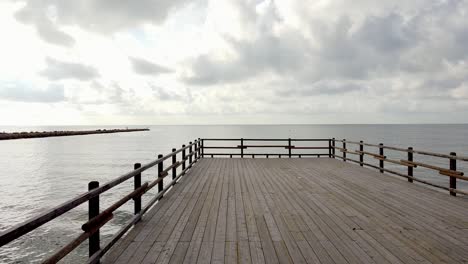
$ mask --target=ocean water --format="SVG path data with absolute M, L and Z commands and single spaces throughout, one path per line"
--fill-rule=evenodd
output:
M 0 141 L 0 230 L 4 230 L 57 205 L 87 190 L 87 182 L 95 180 L 104 183 L 131 170 L 136 162 L 146 163 L 156 159 L 158 154 L 165 154 L 197 138 L 329 138 L 346 139 L 352 141 L 364 140 L 365 142 L 406 148 L 411 146 L 415 149 L 447 154 L 454 151 L 459 155 L 468 156 L 468 125 L 240 125 L 214 126 L 205 126 L 138 126 L 151 128 L 150 132 L 141 132 L 95 135 Z M 70 241 L 80 233 L 80 228 L 87 218 L 87 205 L 84 204 L 10 244 L 0 248 L 0 262 L 13 263 L 31 263 L 38 262 Z M 114 219 L 101 230 L 102 244 L 132 216 L 133 204 L 130 202 L 115 213 Z M 130 180 L 102 195 L 101 208 L 105 208 L 132 190 L 134 183 Z M 0 127 L 0 131 L 82 130 L 105 128 L 121 128 L 124 126 L 93 127 L 86 126 L 72 127 Z M 415 176 L 442 185 L 448 186 L 448 178 L 429 170 L 415 168 Z M 85 243 L 64 260 L 68 263 L 81 263 L 87 258 L 87 244 Z M 428 162 L 444 167 L 448 167 L 448 160 L 415 155 L 415 160 Z M 386 151 L 388 158 L 406 159 L 406 153 Z M 143 173 L 143 182 L 154 179 L 156 172 L 155 168 Z M 235 146 L 239 142 L 206 142 L 206 145 L 228 145 Z M 468 162 L 457 162 L 459 170 L 468 172 Z M 386 167 L 405 173 L 405 168 L 386 163 Z M 285 149 L 255 150 L 255 152 L 278 152 L 287 153 Z M 468 185 L 458 180 L 458 187 L 467 190 Z M 143 204 L 147 201 L 154 192 L 143 196 Z M 366 162 L 378 164 L 377 160 L 366 157 Z M 295 145 L 313 146 L 307 143 L 295 143 Z M 376 148 L 365 148 L 377 154 Z M 354 150 L 358 147 L 348 145 L 348 149 Z

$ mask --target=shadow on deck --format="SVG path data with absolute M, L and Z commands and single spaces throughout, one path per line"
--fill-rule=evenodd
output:
M 118 243 L 104 259 L 105 263 L 299 263 L 468 263 L 468 200 L 461 199 L 369 169 L 327 158 L 315 159 L 201 159 L 185 177 Z

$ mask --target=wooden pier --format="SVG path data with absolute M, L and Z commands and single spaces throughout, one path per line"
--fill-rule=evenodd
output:
M 147 164 L 135 163 L 132 171 L 101 185 L 95 181 L 89 182 L 88 191 L 54 208 L 0 233 L 0 247 L 5 245 L 86 202 L 89 208 L 89 221 L 83 224 L 81 234 L 46 259 L 43 263 L 57 263 L 84 241 L 89 240 L 89 257 L 86 263 L 355 263 L 468 263 L 468 192 L 457 187 L 457 180 L 468 180 L 457 166 L 457 162 L 467 162 L 468 158 L 455 153 L 443 154 L 385 145 L 334 139 L 290 139 L 198 139 L 170 152 Z M 99 229 L 112 219 L 115 211 L 131 200 L 134 205 L 134 216 L 109 240 L 102 244 Z M 134 189 L 107 208 L 100 209 L 100 195 L 128 180 L 134 180 Z M 448 187 L 414 176 L 414 171 L 421 167 L 436 172 L 448 180 Z M 425 163 L 423 156 L 440 159 L 437 165 Z M 141 182 L 143 172 L 155 176 L 150 182 Z M 384 165 L 388 163 L 405 168 L 406 174 Z M 157 187 L 157 195 L 145 195 L 150 189 Z M 386 156 L 391 151 L 391 159 Z
M 105 259 L 104 263 L 466 263 L 468 259 L 468 201 L 451 197 L 446 194 L 381 174 L 377 171 L 332 159 L 215 159 L 201 159 L 168 196 L 163 198 L 125 238 L 119 242 Z

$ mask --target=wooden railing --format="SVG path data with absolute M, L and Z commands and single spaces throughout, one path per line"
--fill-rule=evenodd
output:
M 95 181 L 89 182 L 88 187 L 88 191 L 60 205 L 22 223 L 8 229 L 0 233 L 0 247 L 5 245 L 13 241 L 58 217 L 84 203 L 88 202 L 89 211 L 88 209 L 89 220 L 82 225 L 83 232 L 76 238 L 44 261 L 44 263 L 56 263 L 67 255 L 86 240 L 89 240 L 89 256 L 88 263 L 98 263 L 101 258 L 134 224 L 138 222 L 145 213 L 185 174 L 201 156 L 201 141 L 198 139 L 179 149 L 172 149 L 171 153 L 165 156 L 159 155 L 157 160 L 151 162 L 143 166 L 139 163 L 134 164 L 134 170 L 102 185 Z M 113 212 L 130 200 L 134 200 L 134 216 L 103 246 L 100 245 L 100 228 L 113 218 Z M 100 194 L 104 193 L 114 187 L 132 178 L 134 179 L 134 190 L 103 211 L 100 211 Z M 141 173 L 157 165 L 158 171 L 157 177 L 154 181 L 150 182 L 141 183 Z M 142 209 L 142 195 L 156 186 L 158 186 L 158 192 Z M 173 180 L 164 186 L 163 179 L 171 173 Z M 170 166 L 165 167 L 165 161 L 171 159 Z M 177 169 L 180 165 L 182 168 L 181 172 L 177 175 Z
M 332 144 L 331 139 L 294 139 L 290 138 L 284 139 L 258 139 L 242 138 L 238 139 L 226 138 L 201 138 L 202 157 L 210 157 L 212 158 L 221 156 L 238 157 L 242 158 L 247 157 L 255 158 L 256 157 L 263 157 L 267 158 L 272 157 L 279 157 L 277 158 L 286 157 L 298 157 L 300 158 L 309 156 L 322 157 L 332 157 Z M 280 153 L 273 152 L 271 153 L 260 152 L 252 153 L 245 153 L 244 150 L 249 149 L 262 149 L 260 148 L 276 149 L 274 150 L 282 149 L 286 149 Z M 221 142 L 219 141 L 234 143 L 230 146 L 208 145 L 204 142 Z M 324 142 L 318 146 L 298 146 L 295 144 L 302 144 L 305 142 Z M 211 152 L 205 152 L 205 150 L 231 150 L 231 152 L 224 152 L 219 153 Z M 306 153 L 305 150 L 321 150 L 326 152 L 324 153 Z M 268 144 L 260 144 L 257 142 L 271 142 Z M 232 152 L 234 150 L 240 150 L 237 152 Z
M 347 139 L 339 140 L 334 138 L 331 140 L 332 150 L 332 156 L 341 159 L 346 162 L 349 161 L 365 166 L 377 169 L 382 173 L 386 172 L 403 177 L 408 179 L 409 182 L 417 181 L 431 186 L 449 191 L 452 196 L 456 196 L 457 193 L 468 195 L 467 191 L 457 189 L 457 179 L 468 181 L 468 177 L 464 176 L 464 172 L 457 170 L 457 161 L 468 161 L 468 157 L 458 156 L 454 151 L 449 154 L 442 154 L 416 150 L 411 147 L 406 148 L 401 148 L 389 146 L 382 144 L 371 144 L 360 141 L 359 142 L 345 140 Z M 444 186 L 421 179 L 414 176 L 414 168 L 421 167 L 436 171 L 441 175 L 449 177 L 449 187 Z M 447 167 L 441 167 L 417 161 L 414 158 L 414 154 L 416 154 L 444 159 L 447 161 Z M 398 159 L 389 159 L 384 153 L 386 149 L 389 150 L 405 153 L 406 158 Z M 384 167 L 386 162 L 402 166 L 407 167 L 407 173 L 405 174 Z M 378 166 L 364 162 L 364 156 L 369 156 L 380 161 Z M 370 151 L 365 151 L 364 147 L 369 147 L 378 150 L 378 154 Z M 347 154 L 358 156 L 359 160 L 353 159 L 348 157 Z M 338 150 L 342 153 L 342 156 L 336 154 L 336 150 Z M 353 149 L 350 145 L 356 146 L 357 149 Z M 341 147 L 337 147 L 337 143 L 341 143 Z

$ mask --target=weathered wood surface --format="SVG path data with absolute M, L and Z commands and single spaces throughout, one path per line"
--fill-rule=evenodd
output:
M 329 158 L 313 159 L 202 159 L 143 219 L 104 259 L 104 263 L 424 263 L 468 263 L 468 200 L 458 198 L 372 170 Z

